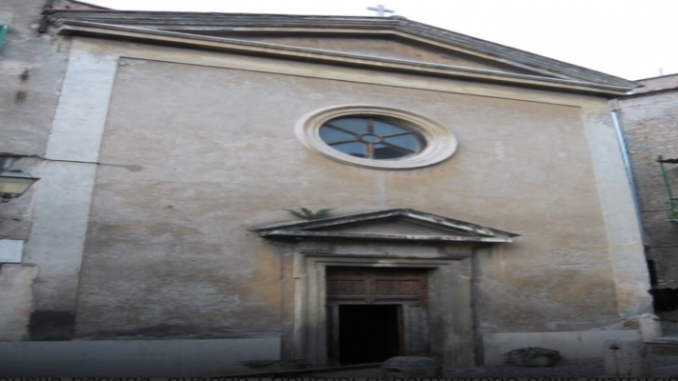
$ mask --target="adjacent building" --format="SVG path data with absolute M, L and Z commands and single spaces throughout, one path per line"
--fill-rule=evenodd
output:
M 678 204 L 675 197 L 678 191 L 678 122 L 678 75 L 674 74 L 637 81 L 641 86 L 626 96 L 614 101 L 613 105 L 625 137 L 631 173 L 635 182 L 637 201 L 644 232 L 646 253 L 649 265 L 652 271 L 653 289 L 656 310 L 665 322 L 675 321 L 677 317 L 675 311 L 678 307 L 678 255 L 678 241 L 677 228 Z

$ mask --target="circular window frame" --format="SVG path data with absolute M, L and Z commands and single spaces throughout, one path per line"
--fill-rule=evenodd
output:
M 384 169 L 409 169 L 425 167 L 437 164 L 451 157 L 456 151 L 458 147 L 458 142 L 455 136 L 445 127 L 425 117 L 411 113 L 383 107 L 359 106 L 343 106 L 317 111 L 303 118 L 297 125 L 296 132 L 298 139 L 307 147 L 334 161 L 364 167 Z M 355 157 L 337 150 L 322 140 L 319 133 L 320 128 L 328 121 L 343 117 L 371 117 L 384 120 L 414 131 L 423 137 L 425 146 L 420 152 L 400 158 L 392 159 L 371 159 Z

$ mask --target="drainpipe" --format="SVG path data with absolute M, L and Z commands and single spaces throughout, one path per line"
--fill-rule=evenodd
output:
M 648 239 L 643 224 L 641 212 L 640 203 L 636 186 L 636 182 L 633 168 L 630 161 L 627 142 L 624 136 L 619 115 L 618 102 L 615 100 L 611 102 L 613 103 L 612 117 L 620 148 L 621 153 L 626 171 L 628 181 L 631 191 L 633 200 L 642 241 L 644 246 L 648 246 Z

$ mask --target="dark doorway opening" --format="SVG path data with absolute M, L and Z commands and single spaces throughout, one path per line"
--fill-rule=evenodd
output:
M 653 301 L 655 312 L 665 312 L 674 311 L 678 309 L 678 288 L 674 289 L 668 288 L 661 289 L 653 289 L 649 290 L 653 297 Z
M 389 358 L 400 355 L 402 351 L 402 329 L 401 308 L 397 305 L 339 305 L 339 360 L 342 365 L 361 363 L 381 362 Z

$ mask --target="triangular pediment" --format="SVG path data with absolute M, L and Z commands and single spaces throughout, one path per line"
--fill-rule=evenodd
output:
M 333 240 L 343 239 L 348 240 L 397 241 L 430 242 L 481 242 L 488 243 L 511 242 L 517 234 L 415 210 L 402 208 L 361 213 L 311 220 L 285 222 L 255 227 L 250 229 L 265 238 L 288 239 Z
M 301 36 L 297 34 L 257 35 L 252 36 L 240 33 L 209 33 L 196 31 L 191 33 L 198 35 L 216 35 L 221 37 L 288 47 L 295 47 L 320 51 L 328 51 L 343 54 L 405 62 L 434 64 L 473 70 L 481 70 L 523 75 L 540 76 L 547 78 L 558 78 L 556 75 L 513 65 L 447 48 L 419 41 L 415 41 L 391 36 L 357 36 L 334 34 L 315 34 L 308 36 Z
M 520 86 L 557 88 L 563 91 L 574 91 L 619 96 L 638 86 L 627 80 L 461 34 L 400 18 L 284 15 L 122 11 L 53 11 L 49 13 L 49 21 L 62 34 L 93 36 L 142 41 L 149 43 L 217 50 L 253 55 L 276 56 L 282 59 L 320 62 L 354 67 L 358 66 L 381 71 L 413 72 L 419 74 L 509 84 Z

